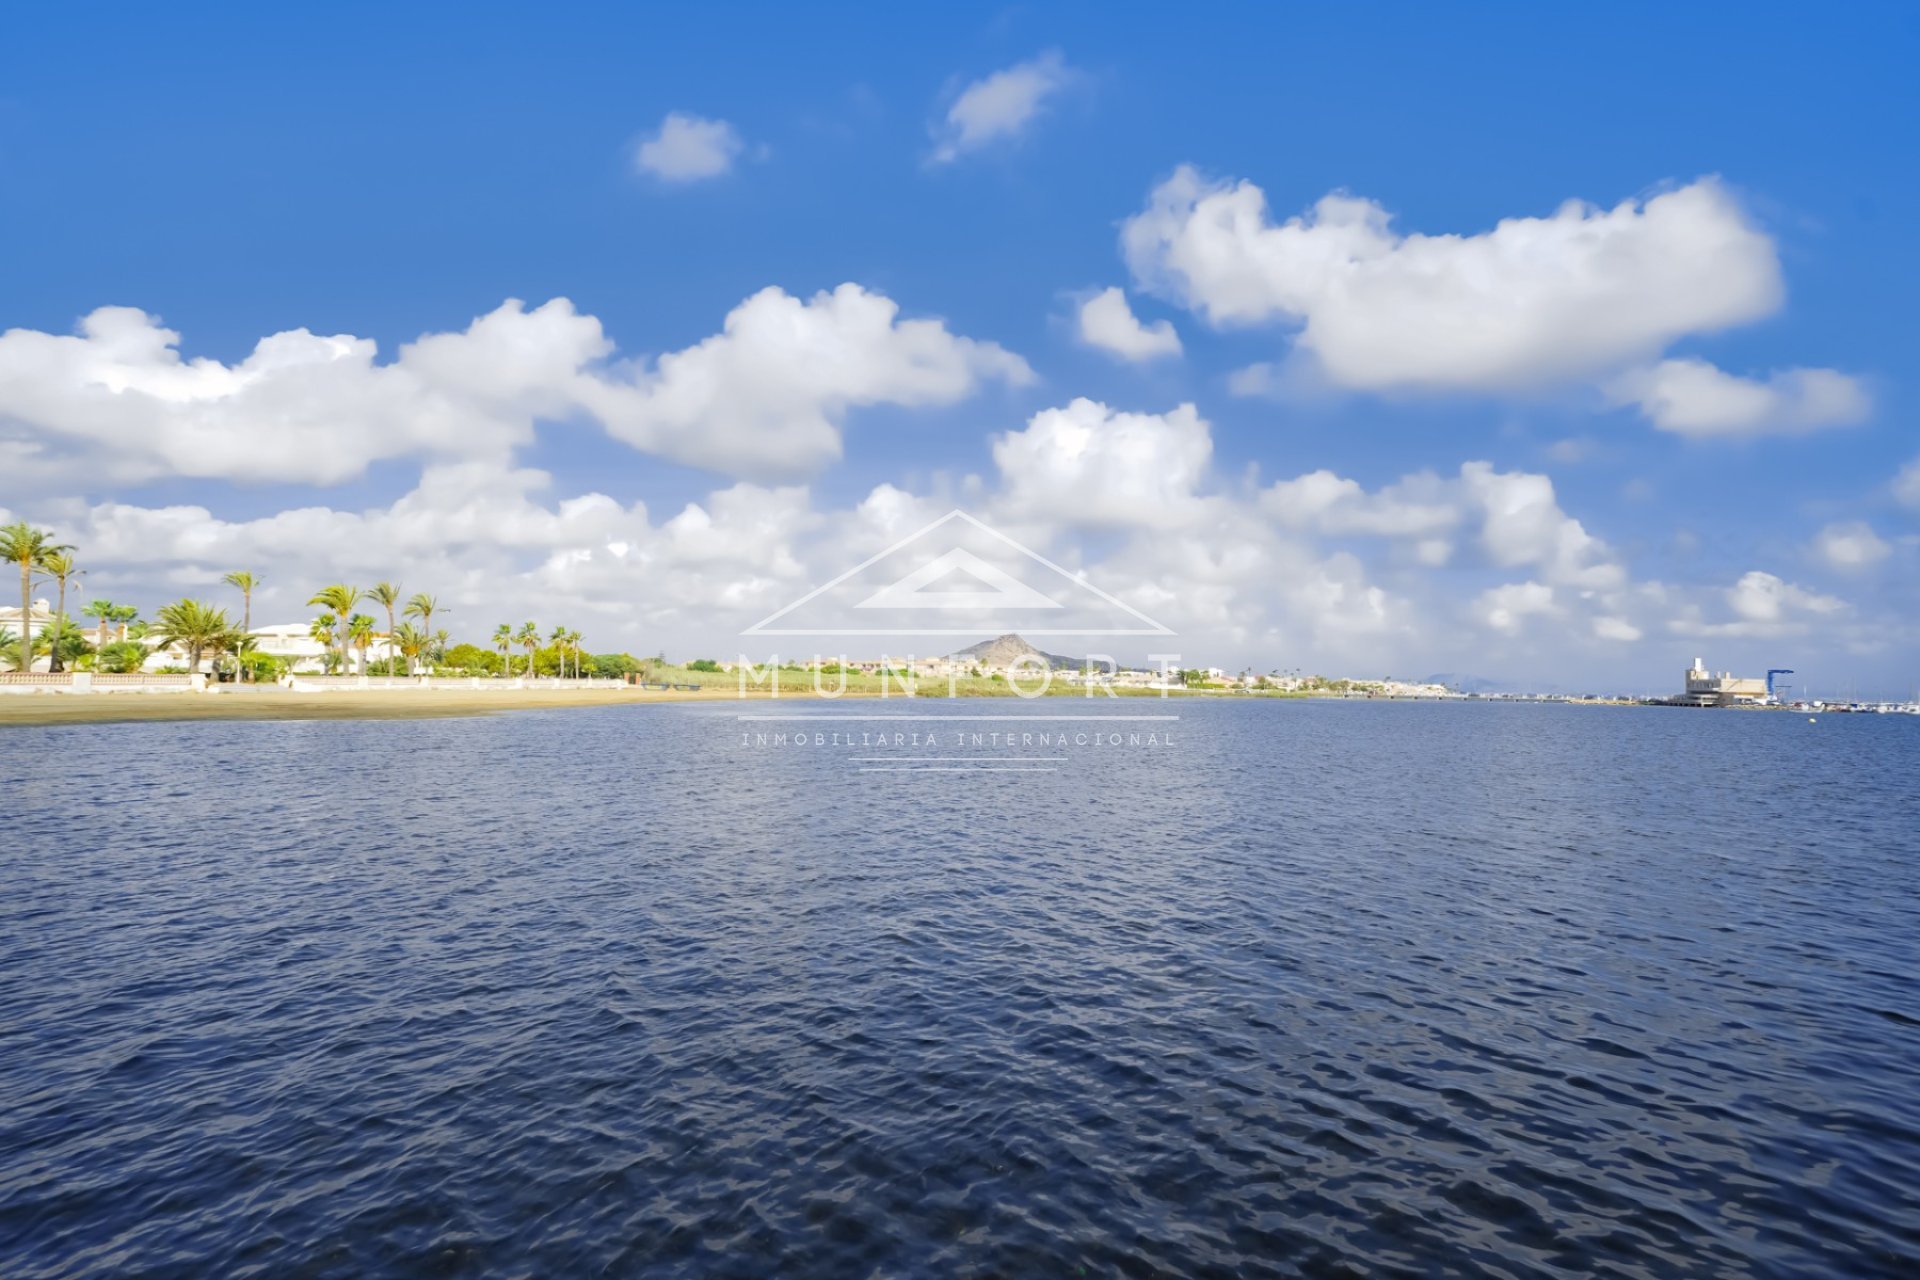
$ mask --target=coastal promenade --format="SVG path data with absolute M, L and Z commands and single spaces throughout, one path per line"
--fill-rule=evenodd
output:
M 202 692 L 149 693 L 128 691 L 0 697 L 0 727 L 137 721 L 341 719 L 400 719 L 488 715 L 509 711 L 730 699 L 739 697 L 733 688 L 655 690 L 614 682 L 538 681 L 517 687 L 514 681 L 446 681 L 451 687 L 406 687 L 404 680 L 391 687 L 338 687 L 320 690 L 264 685 L 226 685 Z

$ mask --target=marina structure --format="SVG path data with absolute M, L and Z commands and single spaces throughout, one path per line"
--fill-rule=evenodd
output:
M 1773 700 L 1771 687 L 1773 671 L 1765 678 L 1735 676 L 1732 672 L 1713 673 L 1707 670 L 1702 659 L 1696 656 L 1693 666 L 1684 674 L 1684 692 L 1670 701 L 1676 705 L 1726 707 L 1742 705 L 1765 705 Z

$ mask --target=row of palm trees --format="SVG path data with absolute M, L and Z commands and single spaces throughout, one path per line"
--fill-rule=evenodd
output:
M 337 654 L 340 666 L 345 667 L 349 648 L 359 649 L 364 672 L 367 652 L 375 638 L 375 619 L 352 611 L 363 600 L 379 605 L 387 613 L 389 645 L 406 659 L 407 675 L 413 675 L 420 657 L 445 653 L 448 632 L 431 630 L 434 614 L 451 612 L 428 593 L 415 593 L 402 604 L 403 590 L 393 582 L 381 582 L 368 589 L 340 582 L 321 588 L 307 602 L 324 610 L 312 623 L 311 635 Z M 546 644 L 557 650 L 562 674 L 579 678 L 586 656 L 580 632 L 559 625 L 544 640 L 536 623 L 529 621 L 516 630 L 509 624 L 499 624 L 493 635 L 494 648 L 501 654 L 504 674 L 512 676 L 512 647 L 519 646 L 527 651 L 525 676 L 533 677 L 536 653 Z
M 0 641 L 15 648 L 16 670 L 30 670 L 35 645 L 31 621 L 32 592 L 36 580 L 57 582 L 59 596 L 52 637 L 46 639 L 51 651 L 50 671 L 63 671 L 59 641 L 64 635 L 65 600 L 67 589 L 82 573 L 75 564 L 72 545 L 56 543 L 51 533 L 34 529 L 23 520 L 0 528 L 0 560 L 17 566 L 20 574 L 21 602 L 18 636 Z
M 532 677 L 535 654 L 543 643 L 537 624 L 528 620 L 517 632 L 508 624 L 500 624 L 493 634 L 493 647 L 501 654 L 506 672 L 511 675 L 511 648 L 516 645 L 527 649 L 527 676 Z M 581 634 L 563 627 L 556 627 L 546 642 L 559 652 L 562 676 L 567 675 L 569 662 L 573 677 L 579 677 L 584 651 L 580 646 Z
M 448 632 L 433 629 L 434 618 L 450 611 L 428 592 L 406 596 L 396 583 L 381 582 L 368 589 L 338 582 L 319 589 L 307 602 L 323 610 L 311 625 L 309 633 L 327 648 L 330 668 L 348 669 L 350 653 L 358 651 L 362 673 L 377 635 L 377 618 L 354 610 L 363 602 L 385 610 L 389 651 L 405 659 L 407 675 L 415 674 L 420 661 L 439 662 L 448 650 Z M 88 649 L 83 639 L 67 634 L 67 593 L 85 573 L 74 562 L 74 548 L 23 521 L 0 527 L 0 561 L 18 566 L 21 586 L 20 637 L 0 630 L 0 642 L 16 670 L 26 671 L 40 652 L 51 651 L 49 671 L 64 671 L 65 648 Z M 238 570 L 224 575 L 221 582 L 239 591 L 242 616 L 236 627 L 225 610 L 200 600 L 182 599 L 159 609 L 151 623 L 137 625 L 138 609 L 102 599 L 91 601 L 82 612 L 98 621 L 98 650 L 107 651 L 110 625 L 121 626 L 121 640 L 140 650 L 132 665 L 136 670 L 149 645 L 177 647 L 187 655 L 190 672 L 197 672 L 203 660 L 234 657 L 244 680 L 257 642 L 251 634 L 251 600 L 263 581 L 252 571 Z M 537 651 L 547 644 L 557 650 L 562 674 L 580 675 L 586 656 L 580 632 L 559 626 L 544 640 L 531 620 L 517 630 L 503 623 L 492 637 L 507 675 L 512 675 L 512 647 L 527 650 L 526 676 L 533 675 Z M 51 624 L 33 635 L 32 602 L 35 585 L 55 585 L 58 593 Z
M 363 599 L 384 608 L 387 616 L 390 652 L 396 650 L 406 658 L 408 675 L 412 675 L 421 656 L 446 649 L 447 632 L 432 630 L 434 614 L 449 612 L 431 593 L 416 593 L 402 603 L 403 590 L 392 582 L 380 582 L 370 589 L 342 583 L 329 585 L 316 592 L 307 603 L 325 610 L 312 624 L 310 634 L 337 655 L 338 664 L 345 667 L 349 648 L 359 649 L 363 668 L 367 652 L 375 638 L 376 619 L 352 611 Z M 400 616 L 411 620 L 401 623 Z

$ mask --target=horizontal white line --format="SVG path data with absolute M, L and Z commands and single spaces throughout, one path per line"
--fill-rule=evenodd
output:
M 894 637 L 979 636 L 981 628 L 942 629 L 907 628 L 903 629 L 829 629 L 751 628 L 739 634 L 777 636 L 890 636 Z M 1171 636 L 1177 634 L 1165 628 L 1111 629 L 1037 629 L 1022 626 L 1021 634 L 1031 636 L 1067 636 L 1088 637 L 1111 636 Z
M 816 714 L 770 715 L 740 714 L 737 719 L 743 721 L 801 721 L 816 722 L 839 721 L 894 721 L 917 720 L 950 721 L 1005 721 L 1018 720 L 1051 721 L 1176 721 L 1181 718 L 1176 715 L 1040 715 L 1023 714 L 989 715 L 897 714 L 873 715 L 836 715 Z
M 952 757 L 948 756 L 930 757 L 862 757 L 848 758 L 855 763 L 897 763 L 920 762 L 949 763 L 971 762 L 1000 763 L 1042 763 L 1065 762 L 1067 757 Z
M 866 767 L 857 771 L 862 772 L 1048 772 L 1055 772 L 1059 770 L 1051 767 L 1030 767 L 1008 768 L 992 766 L 936 767 L 919 766 L 915 767 Z

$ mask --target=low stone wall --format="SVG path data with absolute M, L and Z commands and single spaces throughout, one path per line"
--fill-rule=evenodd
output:
M 593 689 L 619 687 L 623 681 L 604 678 L 527 678 L 502 679 L 482 677 L 412 677 L 292 676 L 290 686 L 295 692 L 319 692 L 369 690 L 442 690 L 483 691 Z
M 127 673 L 64 672 L 60 673 L 15 673 L 0 673 L 0 695 L 13 694 L 176 693 L 202 691 L 208 686 L 206 675 Z
M 0 673 L 0 695 L 127 693 L 245 692 L 270 695 L 275 688 L 301 693 L 328 692 L 436 690 L 483 691 L 598 689 L 619 687 L 623 681 L 601 678 L 512 680 L 471 677 L 412 677 L 295 676 L 278 685 L 209 685 L 208 676 L 179 674 L 64 672 Z

